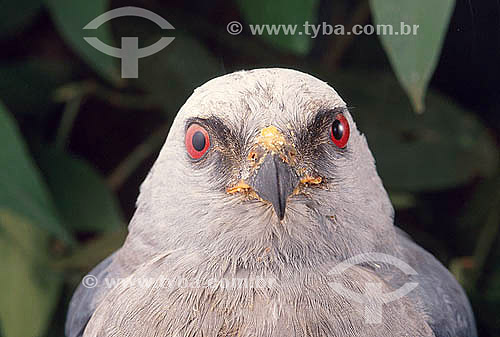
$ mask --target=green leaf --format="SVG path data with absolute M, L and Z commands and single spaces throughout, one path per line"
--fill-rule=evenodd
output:
M 471 257 L 458 257 L 451 260 L 449 267 L 450 272 L 454 275 L 457 280 L 466 290 L 470 290 L 471 282 L 471 274 L 473 270 L 474 266 L 474 259 Z
M 54 148 L 40 150 L 40 157 L 38 161 L 42 170 L 46 177 L 48 185 L 53 194 L 56 205 L 62 217 L 70 229 L 74 231 L 95 232 L 106 231 L 121 228 L 124 223 L 117 201 L 106 185 L 105 181 L 96 170 L 83 160 L 73 157 L 66 153 L 60 152 Z
M 490 276 L 489 275 L 490 280 L 489 285 L 485 292 L 485 297 L 489 299 L 498 303 L 500 303 L 500 264 L 497 262 L 496 268 L 494 268 Z
M 238 0 L 238 4 L 244 17 L 250 25 L 281 25 L 279 34 L 269 34 L 265 28 L 261 37 L 274 46 L 297 54 L 304 55 L 308 53 L 312 46 L 313 40 L 311 36 L 305 34 L 305 24 L 316 24 L 318 7 L 319 2 L 315 0 L 292 1 L 282 0 L 277 0 L 273 1 L 261 0 L 254 1 Z M 284 25 L 296 25 L 296 31 L 287 34 L 283 31 Z M 312 32 L 311 27 L 308 31 Z
M 169 111 L 177 111 L 196 87 L 221 74 L 222 68 L 216 58 L 197 40 L 189 36 L 184 35 L 176 38 L 165 50 L 143 59 L 139 66 L 139 76 L 137 84 L 149 91 L 158 101 L 163 103 L 167 107 Z M 159 39 L 153 33 L 150 38 L 153 42 Z
M 500 175 L 498 172 L 497 175 L 486 179 L 484 179 L 474 186 L 474 189 L 470 193 L 470 197 L 467 203 L 463 209 L 463 212 L 459 222 L 464 231 L 471 233 L 479 227 L 480 228 L 486 221 L 492 210 L 500 206 L 495 204 L 499 197 L 497 196 L 500 190 Z
M 90 45 L 83 38 L 89 36 L 97 37 L 104 43 L 111 45 L 112 37 L 110 23 L 104 24 L 98 29 L 89 31 L 82 28 L 96 17 L 104 13 L 108 10 L 108 0 L 88 0 L 84 1 L 50 0 L 45 0 L 47 6 L 59 32 L 64 39 L 82 58 L 87 63 L 100 75 L 109 81 L 116 84 L 121 81 L 120 75 L 118 71 L 116 59 L 101 52 Z
M 61 223 L 49 193 L 41 177 L 37 168 L 34 164 L 17 128 L 14 121 L 2 103 L 0 101 L 0 143 L 2 146 L 0 153 L 0 209 L 9 210 L 26 218 L 29 222 L 46 230 L 56 235 L 61 239 L 71 243 L 72 239 Z
M 20 217 L 4 208 L 0 208 L 0 266 L 2 273 L 0 280 L 0 323 L 3 337 L 38 337 L 44 334 L 50 322 L 52 313 L 57 303 L 59 294 L 62 284 L 60 275 L 51 270 L 50 263 L 50 257 L 48 253 L 49 234 L 40 228 L 31 224 L 26 218 Z
M 71 68 L 67 65 L 63 63 L 59 63 L 35 60 L 10 64 L 4 64 L 0 65 L 0 97 L 3 97 L 5 105 L 18 116 L 28 114 L 32 115 L 43 114 L 50 110 L 54 103 L 53 97 L 55 90 L 66 82 L 71 78 Z
M 380 39 L 398 79 L 408 94 L 416 111 L 421 113 L 425 108 L 424 100 L 427 88 L 438 61 L 443 41 L 446 33 L 450 18 L 454 8 L 455 0 L 422 0 L 418 1 L 410 0 L 370 0 L 371 7 L 375 24 L 380 25 L 392 25 L 394 34 L 380 34 Z M 407 33 L 413 30 L 414 25 L 418 25 L 417 34 Z M 406 31 L 401 27 L 402 23 L 408 25 Z
M 405 192 L 398 192 L 388 191 L 389 196 L 392 203 L 395 209 L 400 210 L 407 209 L 415 207 L 417 202 L 416 198 L 413 194 Z
M 452 103 L 449 99 L 431 91 L 428 96 L 428 113 L 418 115 L 412 112 L 412 108 L 398 84 L 391 76 L 376 72 L 349 72 L 336 74 L 331 83 L 341 91 L 343 97 L 348 99 L 348 103 L 354 107 L 351 111 L 361 132 L 365 133 L 370 147 L 377 161 L 377 168 L 386 186 L 395 191 L 414 191 L 444 189 L 468 182 L 475 176 L 489 176 L 494 172 L 500 156 L 494 142 L 487 129 L 471 114 Z M 371 85 L 359 85 L 366 82 Z
M 40 0 L 20 0 L 16 1 L 2 1 L 0 15 L 0 38 L 18 33 L 21 29 L 33 19 L 42 7 L 44 1 Z
M 122 246 L 126 238 L 128 232 L 124 228 L 120 230 L 104 233 L 97 238 L 88 242 L 74 250 L 70 256 L 63 257 L 56 262 L 56 267 L 68 271 L 76 271 L 82 273 L 86 273 L 96 265 Z

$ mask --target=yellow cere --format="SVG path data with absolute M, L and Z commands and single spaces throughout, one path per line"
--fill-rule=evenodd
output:
M 246 192 L 250 190 L 251 188 L 249 185 L 242 180 L 240 180 L 236 185 L 227 189 L 227 193 L 232 194 L 240 192 Z
M 257 139 L 257 143 L 269 150 L 274 152 L 278 152 L 286 143 L 284 136 L 281 134 L 275 126 L 270 126 L 261 130 L 261 136 Z

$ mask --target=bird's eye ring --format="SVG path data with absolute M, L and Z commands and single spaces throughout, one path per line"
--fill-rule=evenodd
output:
M 349 123 L 343 114 L 339 113 L 336 117 L 332 124 L 330 135 L 331 139 L 336 146 L 340 148 L 345 148 L 349 139 L 350 131 Z
M 197 160 L 201 158 L 205 155 L 208 150 L 210 146 L 210 138 L 207 130 L 198 124 L 193 124 L 188 127 L 186 132 L 185 141 L 185 145 L 188 153 L 191 158 Z

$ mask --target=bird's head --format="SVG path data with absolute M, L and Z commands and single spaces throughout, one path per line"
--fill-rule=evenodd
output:
M 163 248 L 188 247 L 248 261 L 270 255 L 286 260 L 303 259 L 304 254 L 328 254 L 347 255 L 358 248 L 369 249 L 377 245 L 377 239 L 392 230 L 392 207 L 376 171 L 373 159 L 364 137 L 359 132 L 344 102 L 330 86 L 314 77 L 297 71 L 285 69 L 258 69 L 238 72 L 213 79 L 196 90 L 179 112 L 157 161 L 141 189 L 137 211 L 131 225 L 131 236 L 143 237 L 140 241 Z

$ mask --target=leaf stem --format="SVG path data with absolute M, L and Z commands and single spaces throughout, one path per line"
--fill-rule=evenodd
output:
M 67 145 L 68 139 L 70 133 L 73 127 L 74 122 L 78 114 L 81 105 L 85 95 L 85 92 L 81 91 L 77 91 L 75 95 L 69 100 L 66 103 L 65 109 L 64 109 L 59 127 L 57 131 L 56 139 L 55 143 L 57 148 L 62 149 Z
M 145 141 L 136 146 L 134 150 L 123 160 L 109 176 L 107 180 L 108 185 L 115 191 L 119 189 L 127 179 L 137 168 L 142 162 L 160 148 L 164 142 L 171 124 L 171 120 L 168 120 L 151 134 Z
M 345 35 L 340 35 L 330 41 L 327 52 L 324 54 L 322 63 L 327 70 L 333 71 L 337 70 L 344 55 L 351 45 L 357 35 L 351 34 L 343 34 Z M 346 32 L 351 31 L 355 25 L 366 23 L 370 16 L 370 8 L 368 0 L 362 0 L 356 9 L 350 20 L 346 28 Z

